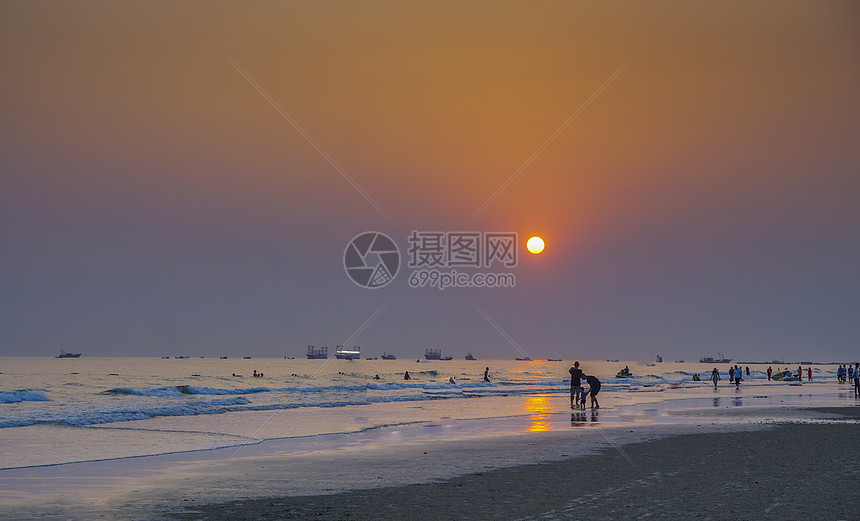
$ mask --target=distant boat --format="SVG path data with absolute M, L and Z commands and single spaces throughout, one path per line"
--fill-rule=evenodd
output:
M 251 359 L 251 357 L 249 356 L 243 356 L 243 359 Z
M 547 359 L 547 361 L 562 361 L 562 359 Z
M 190 357 L 186 356 L 176 356 L 173 358 L 178 359 L 186 359 Z
M 453 358 L 452 356 L 448 356 L 442 357 L 442 349 L 438 349 L 426 348 L 424 356 L 426 360 L 452 360 Z
M 663 360 L 662 356 L 658 354 L 656 358 L 656 363 L 662 363 L 663 361 Z
M 723 357 L 725 356 L 721 353 L 718 353 L 719 358 L 708 357 L 704 357 L 700 359 L 700 363 L 715 364 L 713 363 L 719 364 L 730 363 L 732 359 Z
M 396 356 L 393 354 L 386 352 L 384 352 L 381 356 L 382 359 L 385 360 L 396 360 Z
M 379 358 L 377 357 L 366 357 L 366 360 L 376 360 Z
M 684 363 L 684 360 L 677 360 L 674 362 L 679 363 Z
M 218 358 L 223 359 L 228 359 L 228 357 L 226 356 L 221 356 Z
M 515 358 L 516 361 L 532 361 L 532 359 L 531 358 L 527 356 L 528 357 L 519 358 Z
M 327 359 L 327 347 L 315 348 L 314 346 L 310 345 L 307 350 L 307 359 Z
M 465 356 L 465 360 L 468 360 L 473 361 L 477 360 L 471 352 L 472 351 L 467 351 L 467 353 Z
M 56 358 L 79 358 L 81 355 L 81 353 L 68 353 L 61 349 L 60 354 L 55 357 Z
M 356 346 L 351 349 L 338 345 L 336 350 L 335 357 L 338 359 L 344 359 L 349 360 L 360 359 L 360 347 Z

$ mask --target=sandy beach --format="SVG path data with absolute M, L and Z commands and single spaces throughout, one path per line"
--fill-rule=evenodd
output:
M 486 469 L 455 478 L 405 486 L 379 488 L 328 495 L 268 498 L 189 507 L 172 513 L 171 518 L 185 520 L 268 519 L 362 520 L 395 519 L 429 520 L 434 519 L 642 519 L 646 518 L 732 520 L 777 520 L 803 515 L 839 520 L 857 519 L 856 507 L 860 452 L 856 439 L 860 428 L 856 423 L 845 424 L 789 423 L 736 431 L 675 435 L 642 442 L 601 449 L 597 454 L 499 469 Z M 837 408 L 817 411 L 827 416 L 834 413 L 857 420 L 860 416 L 860 408 Z
M 342 444 L 330 451 L 283 455 L 276 440 L 245 448 L 238 456 L 234 449 L 80 464 L 0 472 L 6 500 L 0 512 L 6 519 L 159 519 L 180 520 L 277 519 L 354 520 L 389 519 L 630 519 L 781 519 L 804 512 L 832 519 L 856 519 L 854 508 L 860 451 L 856 442 L 860 417 L 859 407 L 783 408 L 688 410 L 683 413 L 697 420 L 681 424 L 635 423 L 601 427 L 576 413 L 570 415 L 570 429 L 522 435 L 409 441 L 393 447 Z M 39 483 L 46 490 L 36 491 L 27 483 Z M 13 501 L 17 486 L 22 502 Z

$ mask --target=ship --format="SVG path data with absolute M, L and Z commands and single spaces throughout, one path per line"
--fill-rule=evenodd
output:
M 65 351 L 61 349 L 60 354 L 55 357 L 56 358 L 77 358 L 81 357 L 81 353 L 73 353 L 65 352 Z
M 341 345 L 338 345 L 336 350 L 335 357 L 338 359 L 342 359 L 351 360 L 360 359 L 360 347 L 356 345 L 353 349 L 345 348 Z
M 525 357 L 518 357 L 514 359 L 517 361 L 531 361 L 533 360 L 529 357 L 527 356 Z
M 386 352 L 384 352 L 381 356 L 382 359 L 385 360 L 396 360 L 396 356 L 393 354 Z
M 307 351 L 307 359 L 327 359 L 327 347 L 316 348 L 312 345 L 309 345 Z
M 452 360 L 453 358 L 452 356 L 448 356 L 442 357 L 442 349 L 438 349 L 426 348 L 424 356 L 426 360 Z
M 721 364 L 730 363 L 732 359 L 723 357 L 725 356 L 721 353 L 718 353 L 719 358 L 708 357 L 704 357 L 700 359 L 700 363 L 717 364 Z
M 477 360 L 471 352 L 472 351 L 467 351 L 467 353 L 465 356 L 465 360 L 468 360 L 473 361 Z

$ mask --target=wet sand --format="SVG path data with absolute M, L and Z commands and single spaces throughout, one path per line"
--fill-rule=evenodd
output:
M 427 483 L 368 489 L 334 494 L 242 500 L 210 505 L 195 505 L 164 514 L 175 520 L 256 520 L 293 519 L 316 520 L 376 520 L 499 519 L 512 520 L 563 519 L 626 519 L 781 520 L 798 517 L 856 520 L 857 485 L 860 481 L 860 426 L 856 423 L 810 423 L 768 425 L 746 430 L 677 435 L 625 445 L 619 448 L 602 447 L 597 454 L 499 469 L 486 469 L 466 475 Z M 824 416 L 837 415 L 860 420 L 860 407 L 817 409 Z
M 27 470 L 30 479 L 18 472 L 2 485 L 34 483 L 60 484 L 62 480 L 78 483 L 79 496 L 33 493 L 20 488 L 22 503 L 0 507 L 0 518 L 9 519 L 329 520 L 520 519 L 672 519 L 781 520 L 799 515 L 832 519 L 855 519 L 860 455 L 860 406 L 822 409 L 760 408 L 750 422 L 751 409 L 721 409 L 718 416 L 736 416 L 735 420 L 715 422 L 707 418 L 714 410 L 686 411 L 702 420 L 680 425 L 634 423 L 598 428 L 589 421 L 580 424 L 571 416 L 570 429 L 491 438 L 409 441 L 390 447 L 342 446 L 335 450 L 305 454 L 277 454 L 277 443 L 261 444 L 234 458 L 214 458 L 211 453 L 144 458 Z

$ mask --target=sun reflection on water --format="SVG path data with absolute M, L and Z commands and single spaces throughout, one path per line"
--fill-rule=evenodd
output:
M 532 395 L 525 398 L 525 409 L 531 415 L 530 418 L 531 423 L 527 429 L 531 432 L 541 432 L 551 430 L 552 426 L 549 421 L 549 412 L 551 408 L 547 401 L 548 395 Z

